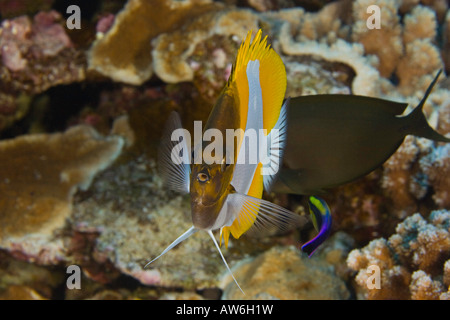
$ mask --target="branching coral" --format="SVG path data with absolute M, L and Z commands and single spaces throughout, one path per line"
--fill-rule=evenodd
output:
M 412 136 L 408 136 L 395 154 L 390 157 L 384 164 L 384 173 L 382 179 L 382 186 L 388 196 L 394 200 L 394 206 L 399 212 L 395 213 L 399 216 L 403 217 L 416 210 L 416 199 L 412 193 L 410 185 L 412 168 L 418 156 L 420 151 L 419 147 L 416 143 L 416 138 Z M 425 194 L 422 191 L 422 196 Z
M 0 142 L 0 195 L 0 223 L 2 227 L 0 233 L 0 245 L 5 248 L 11 249 L 23 240 L 32 239 L 34 234 L 45 236 L 51 235 L 54 230 L 62 227 L 72 208 L 72 196 L 78 188 L 87 189 L 94 175 L 107 166 L 117 157 L 121 150 L 124 141 L 118 137 L 102 138 L 92 128 L 85 126 L 79 126 L 68 129 L 65 133 L 27 135 Z
M 408 297 L 409 293 L 407 289 L 410 281 L 410 274 L 405 267 L 397 265 L 385 239 L 381 238 L 372 241 L 363 249 L 351 251 L 347 259 L 347 263 L 350 268 L 359 271 L 355 278 L 357 288 L 358 298 L 363 299 L 404 299 Z M 380 285 L 381 289 L 369 289 L 368 283 L 371 279 L 368 278 L 372 276 L 374 271 L 373 266 L 379 268 L 381 280 Z
M 405 140 L 396 153 L 389 158 L 384 164 L 384 173 L 381 181 L 383 190 L 388 197 L 392 199 L 395 214 L 399 217 L 404 217 L 411 214 L 418 208 L 419 200 L 430 194 L 438 208 L 447 208 L 450 203 L 450 182 L 449 178 L 450 168 L 450 158 L 449 147 L 447 144 L 436 146 L 429 140 L 411 136 L 407 136 Z M 445 125 L 445 118 L 441 115 L 439 119 L 444 127 Z
M 354 94 L 374 96 L 379 95 L 379 73 L 372 65 L 371 60 L 362 56 L 363 50 L 363 46 L 356 44 L 350 44 L 340 39 L 330 46 L 324 43 L 318 43 L 314 41 L 304 42 L 295 42 L 290 34 L 288 24 L 284 24 L 280 33 L 280 41 L 283 52 L 288 55 L 301 56 L 314 56 L 329 61 L 346 64 L 352 67 L 356 74 L 352 84 L 352 90 Z
M 433 280 L 428 274 L 421 270 L 414 272 L 411 277 L 411 282 L 410 286 L 411 298 L 413 300 L 438 300 L 443 291 L 444 293 L 444 288 L 443 284 L 439 281 Z
M 368 7 L 374 4 L 372 0 L 358 0 L 353 3 L 353 12 L 352 41 L 361 43 L 364 47 L 366 54 L 375 54 L 379 60 L 379 71 L 382 77 L 389 77 L 391 73 L 395 70 L 397 63 L 402 55 L 403 51 L 401 37 L 402 30 L 399 24 L 399 17 L 397 13 L 400 1 L 386 0 L 378 1 L 377 5 L 380 9 L 380 29 L 369 29 L 367 26 L 367 20 L 371 14 L 367 13 Z
M 403 41 L 405 45 L 405 53 L 399 61 L 396 73 L 400 80 L 400 86 L 406 94 L 412 93 L 411 88 L 418 88 L 425 90 L 436 71 L 443 67 L 443 63 L 438 49 L 433 43 L 436 34 L 437 26 L 435 13 L 428 8 L 419 6 L 413 9 L 413 11 L 405 17 Z
M 450 212 L 443 210 L 431 212 L 428 224 L 419 213 L 407 218 L 397 226 L 396 233 L 390 237 L 388 241 L 382 238 L 374 240 L 362 249 L 355 249 L 348 256 L 347 263 L 350 268 L 358 272 L 355 278 L 359 298 L 376 299 L 446 299 L 448 283 L 448 268 L 450 256 Z M 369 277 L 373 275 L 370 266 L 374 266 L 380 270 L 380 288 L 373 288 L 368 285 Z
M 442 51 L 443 59 L 445 64 L 446 70 L 448 73 L 450 70 L 450 11 L 448 11 L 445 18 L 444 31 L 444 43 L 441 53 Z
M 411 11 L 405 15 L 403 26 L 400 22 L 398 12 L 402 1 L 394 0 L 384 0 L 376 3 L 380 10 L 380 29 L 370 29 L 365 25 L 368 18 L 367 8 L 373 3 L 367 0 L 354 1 L 353 8 L 354 23 L 352 27 L 352 40 L 364 44 L 365 54 L 375 54 L 379 60 L 378 69 L 382 77 L 389 78 L 394 72 L 400 81 L 399 88 L 403 94 L 408 95 L 418 89 L 425 90 L 433 75 L 443 64 L 438 48 L 434 43 L 437 31 L 436 13 L 427 7 L 420 6 L 410 7 Z
M 450 236 L 448 228 L 450 223 L 450 213 L 447 211 L 434 211 L 430 216 L 428 224 L 419 214 L 415 214 L 398 225 L 396 229 L 396 233 L 389 238 L 389 244 L 395 254 L 397 254 L 399 260 L 402 264 L 410 267 L 414 270 L 418 269 L 433 275 L 442 274 L 444 261 L 450 258 Z
M 436 148 L 428 155 L 420 160 L 420 164 L 428 180 L 429 185 L 431 185 L 434 191 L 433 198 L 436 204 L 444 208 L 450 207 L 450 145 L 446 144 Z

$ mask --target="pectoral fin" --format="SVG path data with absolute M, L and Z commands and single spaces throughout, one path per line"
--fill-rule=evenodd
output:
M 177 112 L 172 112 L 167 121 L 163 133 L 158 152 L 158 163 L 159 171 L 163 179 L 165 184 L 169 189 L 183 193 L 189 193 L 190 183 L 191 143 L 190 138 L 187 134 L 187 131 L 182 128 L 181 120 Z
M 280 230 L 284 231 L 292 228 L 305 226 L 308 221 L 306 217 L 297 214 L 277 205 L 265 200 L 237 193 L 229 194 L 227 201 L 230 208 L 235 211 L 235 217 L 233 223 L 229 226 L 222 227 L 221 234 L 227 246 L 228 237 L 230 232 L 237 239 L 244 233 L 248 231 L 258 236 Z

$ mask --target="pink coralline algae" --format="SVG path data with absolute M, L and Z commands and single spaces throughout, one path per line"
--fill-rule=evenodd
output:
M 106 33 L 112 26 L 115 20 L 115 16 L 112 14 L 106 14 L 106 15 L 100 18 L 96 26 L 96 32 L 102 33 Z
M 56 22 L 61 19 L 61 15 L 54 10 L 49 12 L 40 12 L 34 18 L 32 23 L 28 17 L 22 16 L 15 19 L 3 21 L 1 28 L 0 40 L 2 60 L 3 64 L 11 71 L 17 71 L 24 70 L 27 65 L 28 56 L 30 52 L 35 59 L 55 56 L 65 48 L 71 48 L 72 44 L 62 25 Z
M 0 36 L 0 40 L 2 63 L 12 71 L 16 71 L 23 70 L 28 62 L 23 57 L 21 51 L 21 47 L 24 47 L 29 41 L 28 36 L 31 32 L 31 22 L 27 17 L 23 16 L 10 21 L 7 20 L 2 23 Z
M 84 80 L 85 76 L 85 62 L 84 54 L 75 49 L 63 26 L 63 20 L 61 15 L 55 11 L 39 12 L 32 20 L 25 15 L 14 19 L 3 21 L 0 30 L 1 60 L 0 71 L 0 83 L 2 87 L 2 92 L 15 93 L 19 91 L 35 94 L 42 92 L 54 85 L 63 84 Z
M 64 21 L 61 15 L 55 11 L 37 13 L 32 20 L 27 16 L 22 16 L 12 19 L 3 21 L 0 28 L 0 131 L 6 128 L 24 116 L 29 108 L 23 103 L 26 98 L 43 92 L 53 86 L 81 81 L 85 79 L 86 62 L 84 53 L 75 48 L 64 27 Z
M 33 39 L 37 50 L 32 52 L 39 58 L 39 55 L 48 56 L 54 56 L 64 49 L 72 47 L 72 44 L 62 25 L 56 22 L 61 19 L 60 14 L 55 11 L 51 11 L 49 12 L 39 12 L 34 18 L 34 35 Z

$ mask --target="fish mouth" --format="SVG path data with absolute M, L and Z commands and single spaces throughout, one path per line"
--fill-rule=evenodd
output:
M 206 208 L 212 207 L 216 205 L 217 205 L 218 201 L 208 202 L 204 202 L 202 201 L 198 204 L 204 207 L 208 207 Z
M 193 201 L 192 201 L 195 206 L 206 207 L 206 208 L 210 208 L 217 205 L 220 201 L 220 198 L 212 200 L 207 200 L 200 198 L 201 199 L 197 199 Z

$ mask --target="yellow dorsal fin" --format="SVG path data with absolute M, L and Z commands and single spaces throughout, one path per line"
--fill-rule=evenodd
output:
M 284 65 L 280 57 L 267 43 L 267 36 L 261 39 L 263 31 L 259 30 L 253 40 L 251 41 L 252 30 L 248 33 L 246 38 L 242 43 L 239 49 L 235 63 L 227 85 L 231 88 L 237 90 L 240 104 L 241 128 L 245 130 L 245 125 L 247 122 L 249 92 L 248 81 L 246 71 L 249 61 L 259 60 L 259 75 L 263 104 L 263 124 L 268 134 L 274 126 L 278 119 L 283 100 L 285 96 L 286 86 L 286 73 Z

